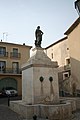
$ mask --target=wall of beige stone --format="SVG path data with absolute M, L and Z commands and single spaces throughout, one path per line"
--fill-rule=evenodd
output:
M 45 50 L 47 51 L 45 51 L 48 57 L 53 61 L 57 61 L 59 66 L 61 67 L 62 66 L 66 65 L 66 61 L 65 58 L 69 58 L 70 57 L 69 52 L 70 51 L 66 48 L 69 48 L 68 44 L 68 40 L 66 37 L 66 40 L 64 40 L 52 46 L 47 49 Z M 53 53 L 53 60 L 51 54 Z
M 0 57 L 0 61 L 6 61 L 6 69 L 12 71 L 12 63 L 14 62 L 18 62 L 19 64 L 19 70 L 22 70 L 21 69 L 21 65 L 27 62 L 30 56 L 30 52 L 31 46 L 22 45 L 11 43 L 4 42 L 0 42 L 0 46 L 3 47 L 7 48 L 6 49 L 6 52 L 8 52 L 8 57 Z M 5 77 L 9 77 L 13 78 L 17 80 L 17 83 L 18 95 L 21 95 L 22 93 L 22 78 L 20 77 L 22 77 L 21 73 L 19 74 L 15 73 L 15 76 L 12 72 L 12 75 L 11 73 L 9 74 L 8 72 L 6 76 L 5 73 L 2 75 L 0 75 L 0 79 L 4 76 Z M 10 53 L 13 52 L 13 48 L 17 48 L 18 49 L 18 53 L 22 54 L 21 55 L 20 58 L 16 58 L 10 57 Z M 20 72 L 22 71 L 18 71 Z
M 66 69 L 65 71 L 64 66 L 67 65 L 66 59 L 70 59 L 69 47 L 68 42 L 68 38 L 66 37 L 67 38 L 61 41 L 56 44 L 52 44 L 54 45 L 52 46 L 47 49 L 45 50 L 47 51 L 45 51 L 49 58 L 53 61 L 57 61 L 59 66 L 58 70 L 58 74 L 59 86 L 59 90 L 61 91 L 70 92 L 71 93 L 70 89 L 72 88 L 67 89 L 69 88 L 66 89 L 67 86 L 71 86 L 70 85 L 70 83 L 69 83 L 70 79 L 71 78 L 68 79 L 67 77 L 68 80 L 64 80 L 63 73 L 65 73 L 65 72 L 70 70 L 68 69 Z M 51 56 L 51 55 L 53 52 L 53 60 Z M 69 85 L 65 84 L 68 82 L 65 81 L 68 81 L 69 84 L 67 84 Z
M 80 25 L 79 23 L 77 27 L 76 25 L 76 27 L 68 36 L 68 40 L 70 51 L 71 65 L 71 74 L 73 78 L 73 83 L 75 83 L 76 87 L 76 89 L 80 89 L 80 54 L 79 56 L 80 52 Z
M 12 68 L 11 65 L 12 67 L 12 62 L 19 62 L 19 66 L 21 69 L 21 65 L 25 63 L 26 63 L 30 56 L 30 47 L 29 47 L 25 45 L 12 44 L 8 44 L 4 42 L 0 42 L 0 46 L 3 47 L 1 46 L 6 47 L 6 52 L 8 52 L 8 56 L 6 60 L 6 58 L 4 59 L 5 58 L 0 58 L 0 60 L 3 60 L 1 61 L 5 60 L 7 64 L 6 63 L 6 68 Z M 18 49 L 18 53 L 22 54 L 21 55 L 21 57 L 19 58 L 14 59 L 10 57 L 10 52 L 13 52 L 13 48 L 17 48 Z M 24 53 L 25 51 L 25 55 Z

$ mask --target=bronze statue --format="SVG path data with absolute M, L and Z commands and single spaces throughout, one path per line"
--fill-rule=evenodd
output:
M 35 45 L 37 47 L 41 47 L 41 44 L 43 32 L 40 30 L 40 26 L 38 26 L 35 32 L 35 38 L 36 36 Z

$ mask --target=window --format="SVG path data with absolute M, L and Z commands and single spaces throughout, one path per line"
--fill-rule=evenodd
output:
M 6 54 L 6 48 L 4 47 L 0 47 L 0 56 L 5 56 Z
M 66 65 L 69 65 L 70 63 L 70 58 L 66 59 Z
M 18 57 L 18 49 L 17 48 L 13 48 L 13 57 Z
M 63 72 L 63 80 L 67 79 L 69 76 L 69 72 L 65 72 L 64 74 Z
M 68 77 L 68 74 L 64 74 L 65 78 Z
M 10 57 L 12 58 L 16 58 L 20 59 L 21 55 L 22 54 L 18 53 L 18 48 L 13 48 L 13 52 L 10 53 Z
M 53 59 L 53 53 L 51 53 L 51 59 Z
M 12 66 L 13 73 L 18 73 L 19 69 L 19 63 L 18 62 L 14 62 L 13 61 Z
M 15 53 L 18 53 L 18 48 L 13 48 L 13 52 Z
M 6 68 L 6 62 L 4 61 L 0 61 L 0 73 L 4 73 Z

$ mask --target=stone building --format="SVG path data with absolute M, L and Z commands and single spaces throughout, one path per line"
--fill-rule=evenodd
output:
M 70 68 L 70 57 L 69 50 L 68 39 L 69 38 L 65 37 L 61 39 L 56 42 L 45 48 L 45 51 L 49 58 L 53 61 L 57 61 L 58 63 L 58 67 L 59 65 L 58 70 L 58 76 L 59 84 L 59 88 L 60 94 L 63 90 L 65 93 L 69 92 L 70 89 L 66 89 L 70 87 L 68 86 L 70 86 L 68 80 L 69 82 L 70 73 L 71 75 Z M 65 87 L 66 85 L 67 83 L 67 88 Z
M 25 63 L 27 63 L 25 62 L 29 59 L 30 55 L 30 52 L 31 46 L 28 46 L 24 44 L 23 45 L 11 43 L 5 42 L 3 42 L 1 40 L 0 45 L 0 92 L 3 88 L 8 87 L 12 87 L 18 90 L 18 95 L 21 95 L 22 93 L 22 80 L 21 65 Z
M 45 48 L 45 51 L 48 56 L 51 60 L 57 61 L 59 66 L 58 73 L 59 85 L 61 92 L 62 90 L 68 93 L 69 91 L 71 95 L 72 94 L 76 94 L 80 89 L 80 55 L 79 57 L 80 43 L 79 45 L 80 41 L 80 16 L 71 26 L 64 34 L 68 36 L 61 39 L 56 42 Z
M 69 49 L 70 57 L 71 71 L 71 76 L 73 79 L 72 85 L 73 93 L 75 91 L 77 91 L 75 92 L 80 91 L 80 51 L 79 53 L 80 49 L 80 16 L 70 27 L 65 33 L 66 36 L 67 34 L 68 38 L 68 43 L 69 47 L 70 51 Z
M 68 59 L 70 58 L 69 54 L 69 50 L 68 41 L 67 37 L 65 37 L 61 39 L 56 42 L 45 48 L 45 51 L 49 58 L 53 61 L 54 59 L 54 61 L 58 61 L 58 63 L 59 67 L 63 67 L 63 66 L 68 64 Z

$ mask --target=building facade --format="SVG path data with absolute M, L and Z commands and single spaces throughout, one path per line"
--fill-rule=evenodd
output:
M 45 51 L 49 58 L 53 61 L 57 61 L 60 68 L 61 67 L 65 65 L 67 65 L 68 59 L 70 58 L 69 54 L 69 50 L 68 41 L 67 37 L 65 37 L 61 39 L 56 42 L 45 48 Z
M 69 92 L 70 88 L 69 90 L 69 85 L 70 87 L 68 80 L 69 82 L 70 73 L 71 75 L 70 64 L 70 59 L 69 48 L 68 41 L 68 37 L 65 37 L 61 39 L 56 42 L 45 48 L 45 51 L 49 58 L 53 61 L 57 61 L 58 63 L 58 73 L 59 87 L 60 95 L 62 92 L 63 90 L 65 93 Z M 67 83 L 67 88 L 66 86 Z
M 46 53 L 51 59 L 52 60 L 57 61 L 59 66 L 58 73 L 59 84 L 60 90 L 63 89 L 64 91 L 71 92 L 71 94 L 76 95 L 78 90 L 79 92 L 80 90 L 80 57 L 79 53 L 80 49 L 80 16 L 71 26 L 64 34 L 68 36 L 52 44 L 46 48 L 45 49 Z
M 21 95 L 22 93 L 22 81 L 21 66 L 22 64 L 26 63 L 30 56 L 30 52 L 31 46 L 28 46 L 24 44 L 23 45 L 10 43 L 4 42 L 1 41 L 0 44 L 0 92 L 3 88 L 7 87 L 11 87 L 15 88 L 18 92 L 18 95 Z
M 72 88 L 74 92 L 74 88 L 76 90 L 80 90 L 80 16 L 70 27 L 65 33 L 68 37 L 68 42 L 70 50 L 69 51 L 70 55 L 71 69 L 71 75 L 73 79 Z

